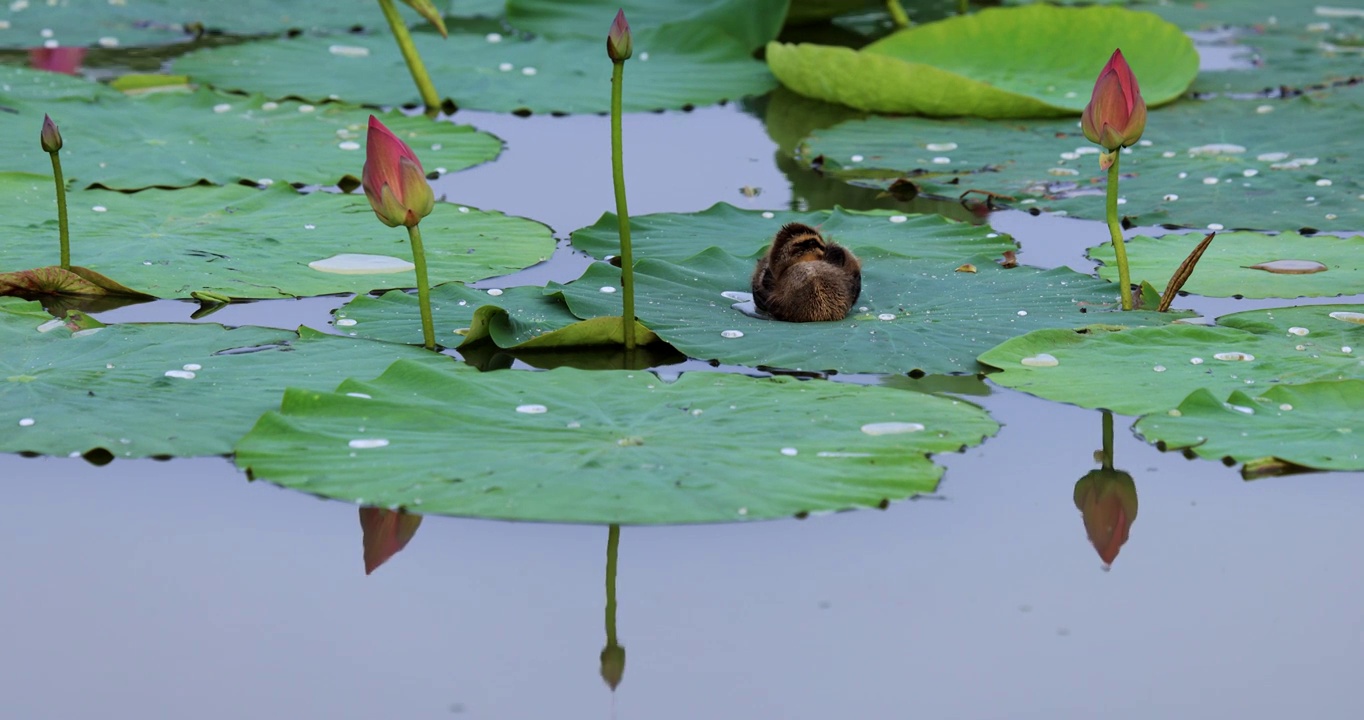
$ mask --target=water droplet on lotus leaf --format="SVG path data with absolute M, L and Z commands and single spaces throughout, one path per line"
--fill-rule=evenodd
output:
M 1364 325 L 1364 313 L 1345 311 L 1339 311 L 1328 314 L 1331 318 L 1345 322 Z
M 1255 269 L 1277 274 L 1311 274 L 1326 271 L 1328 266 L 1316 261 L 1288 259 L 1282 259 L 1246 266 L 1249 269 Z
M 911 422 L 881 422 L 865 424 L 861 427 L 861 431 L 866 434 L 873 436 L 911 433 L 923 431 L 926 428 L 923 424 Z
M 1255 359 L 1253 355 L 1247 353 L 1236 351 L 1231 352 L 1216 353 L 1213 357 L 1218 360 L 1225 361 L 1252 361 Z
M 308 267 L 321 272 L 348 275 L 371 274 L 388 274 L 412 271 L 416 268 L 412 263 L 395 257 L 379 255 L 352 253 L 343 253 L 309 263 Z

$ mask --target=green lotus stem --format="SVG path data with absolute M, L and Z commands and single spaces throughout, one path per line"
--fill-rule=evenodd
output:
M 1114 430 L 1113 415 L 1109 410 L 1102 411 L 1102 423 L 1103 453 L 1102 468 L 1109 471 L 1113 470 L 1113 448 Z
M 430 299 L 429 282 L 425 254 L 418 225 L 414 225 L 408 228 L 417 280 L 417 286 L 424 341 L 424 346 L 429 350 L 435 350 L 436 346 Z
M 392 0 L 378 0 L 425 105 L 428 110 L 437 110 L 440 105 L 440 100 L 404 21 Z
M 1124 311 L 1133 309 L 1133 300 L 1127 256 L 1117 209 L 1120 150 L 1114 150 L 1113 161 L 1108 170 L 1106 199 L 1107 221 L 1114 247 L 1119 279 L 1121 306 Z
M 622 124 L 622 103 L 623 61 L 613 62 L 611 110 L 611 142 L 613 181 L 621 247 L 622 295 L 623 305 L 622 324 L 624 345 L 627 352 L 636 348 L 635 324 L 635 307 L 633 265 L 633 257 L 623 171 Z
M 63 174 L 59 158 L 59 153 L 55 151 L 49 153 L 52 164 L 56 189 L 56 195 L 58 214 L 60 249 L 60 266 L 65 270 L 70 270 L 71 265 L 70 254 L 68 218 L 66 196 Z
M 899 0 L 886 0 L 886 6 L 892 20 L 896 27 L 903 28 L 909 27 L 911 23 Z
M 607 552 L 606 577 L 606 597 L 605 624 L 608 646 L 617 646 L 616 615 L 617 604 L 616 597 L 616 585 L 618 550 L 620 535 L 620 525 L 610 525 L 609 530 Z

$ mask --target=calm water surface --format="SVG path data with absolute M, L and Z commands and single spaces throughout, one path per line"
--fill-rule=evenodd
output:
M 223 718 L 733 718 L 1354 718 L 1363 717 L 1364 589 L 1356 548 L 1364 546 L 1364 473 L 1312 474 L 1244 482 L 1234 468 L 1157 451 L 1129 434 L 1130 417 L 1117 419 L 1116 465 L 1134 475 L 1141 504 L 1129 541 L 1109 572 L 1091 547 L 1072 499 L 1075 481 L 1096 466 L 1101 415 L 996 388 L 980 401 L 1005 425 L 997 437 L 964 454 L 939 457 L 948 470 L 938 495 L 867 511 L 744 525 L 622 529 L 618 584 L 620 642 L 628 649 L 624 680 L 614 693 L 600 680 L 607 528 L 427 518 L 409 546 L 371 576 L 364 575 L 357 508 L 247 481 L 226 460 L 120 461 L 98 468 L 78 460 L 0 456 L 0 482 L 10 511 L 1 534 L 11 552 L 0 594 L 0 719 Z M 784 175 L 761 122 L 734 106 L 627 118 L 626 159 L 632 212 L 696 211 L 722 200 L 744 207 L 822 206 L 791 188 L 819 186 L 818 177 Z M 612 207 L 606 121 L 601 117 L 521 118 L 461 112 L 459 119 L 496 133 L 509 143 L 500 161 L 443 179 L 438 189 L 460 203 L 534 217 L 564 236 Z M 1081 250 L 1107 238 L 1101 223 L 1001 213 L 991 221 L 1023 242 L 1022 261 L 1092 270 Z M 324 325 L 340 297 L 233 306 L 208 319 L 231 324 Z M 188 319 L 194 304 L 163 302 L 102 314 L 105 321 Z M 549 266 L 521 276 L 526 282 L 572 278 L 583 262 L 563 253 Z M 925 209 L 839 188 L 824 188 L 854 205 Z M 1215 314 L 1259 306 L 1188 299 L 1185 303 Z

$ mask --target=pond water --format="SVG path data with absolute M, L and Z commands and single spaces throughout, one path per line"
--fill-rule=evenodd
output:
M 1244 481 L 1235 468 L 1158 451 L 1128 433 L 1131 418 L 1117 418 L 1116 465 L 1134 476 L 1141 509 L 1117 561 L 1107 570 L 1090 544 L 1072 496 L 1076 480 L 1097 466 L 1102 415 L 993 387 L 988 396 L 969 396 L 1005 425 L 996 437 L 964 454 L 938 457 L 948 470 L 937 494 L 875 510 L 742 525 L 623 528 L 619 548 L 617 629 L 628 660 L 614 693 L 599 676 L 604 627 L 607 528 L 426 518 L 408 548 L 366 577 L 356 507 L 247 481 L 227 460 L 117 461 L 99 468 L 79 460 L 0 456 L 11 558 L 0 594 L 0 688 L 7 718 L 588 718 L 767 718 L 924 717 L 945 718 L 1362 717 L 1364 699 L 1353 685 L 1364 662 L 1364 586 L 1355 549 L 1364 543 L 1364 473 L 1321 473 Z M 780 160 L 759 116 L 730 104 L 691 112 L 635 115 L 626 119 L 626 171 L 633 214 L 697 211 L 721 201 L 752 208 L 851 206 L 963 212 L 952 202 L 903 203 L 825 181 Z M 461 203 L 541 219 L 562 237 L 612 208 L 606 117 L 524 118 L 465 112 L 455 117 L 505 138 L 508 148 L 497 162 L 442 179 L 436 190 Z M 1004 212 L 987 219 L 1022 242 L 1024 263 L 1092 270 L 1081 250 L 1107 237 L 1102 223 Z M 206 321 L 323 327 L 342 297 L 229 306 Z M 103 321 L 186 320 L 196 304 L 164 301 L 101 314 Z M 497 284 L 572 279 L 585 262 L 562 249 L 552 262 Z M 1278 304 L 1186 299 L 1181 304 L 1211 315 Z

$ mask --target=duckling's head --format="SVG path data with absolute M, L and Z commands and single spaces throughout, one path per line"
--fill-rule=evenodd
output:
M 778 272 L 796 263 L 818 261 L 824 258 L 826 247 L 826 242 L 817 230 L 801 223 L 788 223 L 781 228 L 775 237 L 769 251 L 770 263 Z

